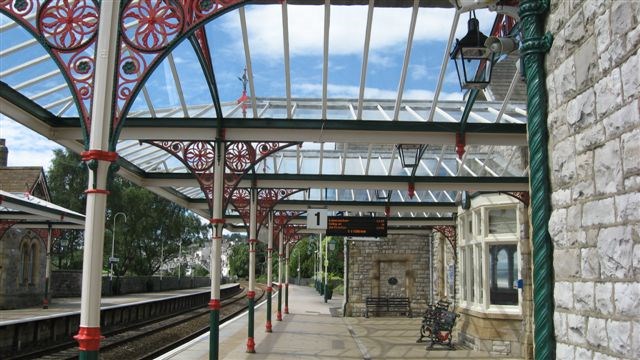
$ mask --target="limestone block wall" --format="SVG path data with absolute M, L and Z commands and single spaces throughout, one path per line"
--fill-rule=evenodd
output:
M 45 242 L 35 233 L 29 230 L 17 229 L 9 229 L 0 240 L 0 309 L 12 309 L 29 306 L 41 305 L 44 297 L 45 281 L 46 251 Z M 33 282 L 23 282 L 21 245 L 25 242 L 36 245 L 36 252 L 34 256 L 35 265 L 33 277 Z
M 113 281 L 118 283 L 118 294 L 112 294 L 109 285 L 109 276 L 103 276 L 102 281 L 102 296 L 119 295 L 134 293 L 139 293 L 203 287 L 210 285 L 210 277 L 183 277 L 179 279 L 177 277 L 165 276 L 162 280 L 157 276 L 126 276 L 117 278 L 113 277 Z M 56 270 L 52 272 L 51 285 L 52 297 L 77 297 L 81 296 L 82 270 Z
M 552 4 L 546 27 L 554 36 L 554 44 L 546 59 L 549 116 L 548 120 L 552 200 L 552 213 L 548 227 L 554 243 L 555 299 L 554 320 L 558 359 L 640 359 L 640 52 L 640 1 L 603 0 L 563 1 L 555 0 Z
M 430 237 L 423 235 L 392 235 L 379 241 L 348 241 L 349 251 L 349 303 L 347 307 L 347 314 L 351 316 L 360 316 L 364 313 L 366 297 L 391 296 L 406 296 L 410 298 L 413 314 L 420 314 L 425 309 L 431 289 L 430 284 L 429 247 Z M 393 277 L 397 280 L 397 284 L 390 284 L 389 279 Z

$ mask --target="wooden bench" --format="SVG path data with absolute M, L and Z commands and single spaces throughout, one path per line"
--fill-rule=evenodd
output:
M 405 314 L 409 317 L 412 317 L 412 313 L 410 305 L 410 301 L 408 297 L 367 297 L 365 303 L 366 307 L 365 312 L 365 317 L 369 318 L 369 310 L 381 313 L 394 313 Z

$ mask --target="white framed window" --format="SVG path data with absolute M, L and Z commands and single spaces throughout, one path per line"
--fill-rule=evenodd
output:
M 517 282 L 521 277 L 520 265 L 519 232 L 522 217 L 521 204 L 515 199 L 502 195 L 482 195 L 474 199 L 471 209 L 459 213 L 459 233 L 463 237 L 459 242 L 459 264 L 461 268 L 460 291 L 460 305 L 464 308 L 487 313 L 516 314 L 521 314 L 521 294 L 517 287 Z

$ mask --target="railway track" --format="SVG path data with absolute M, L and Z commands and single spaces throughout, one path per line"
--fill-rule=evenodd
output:
M 152 359 L 177 347 L 209 331 L 209 311 L 208 306 L 198 309 L 159 320 L 150 321 L 143 324 L 137 324 L 113 333 L 107 333 L 101 343 L 100 356 L 103 360 L 114 359 L 118 360 L 127 359 Z M 10 357 L 7 359 L 42 359 L 47 360 L 78 359 L 77 345 L 74 340 L 67 343 L 42 349 L 25 354 Z M 246 300 L 246 289 L 222 300 L 220 317 L 222 323 L 231 319 L 246 310 L 247 304 L 241 300 Z M 265 289 L 259 285 L 256 289 L 256 302 L 264 297 Z

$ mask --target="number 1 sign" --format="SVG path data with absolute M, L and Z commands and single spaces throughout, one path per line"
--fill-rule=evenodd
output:
M 327 209 L 307 209 L 307 229 L 325 230 L 327 227 Z

